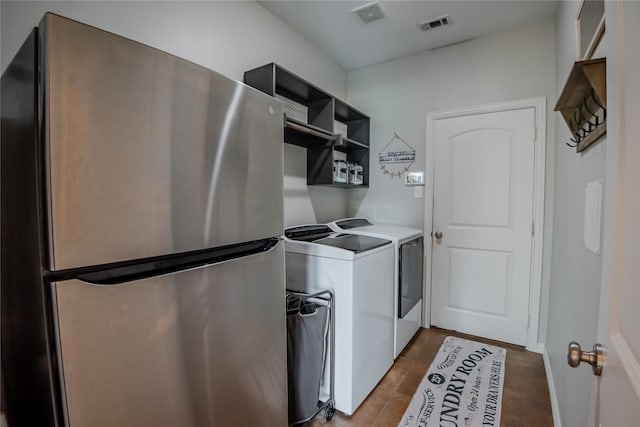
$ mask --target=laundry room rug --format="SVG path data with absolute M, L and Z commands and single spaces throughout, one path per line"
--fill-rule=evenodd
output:
M 398 427 L 431 426 L 453 427 L 500 426 L 501 402 L 504 380 L 506 349 L 450 336 L 444 341 L 418 388 Z

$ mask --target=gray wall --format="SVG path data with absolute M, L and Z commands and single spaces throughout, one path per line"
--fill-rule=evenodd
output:
M 566 362 L 567 346 L 570 341 L 577 341 L 588 350 L 596 342 L 600 293 L 602 258 L 586 249 L 583 245 L 585 183 L 604 178 L 605 172 L 606 138 L 583 154 L 577 154 L 575 150 L 565 145 L 571 135 L 561 115 L 556 113 L 555 180 L 554 220 L 548 329 L 546 345 L 557 396 L 562 424 L 566 427 L 583 426 L 587 425 L 588 410 L 593 376 L 587 368 L 571 369 Z M 559 2 L 556 18 L 556 76 L 557 98 L 560 94 L 576 57 L 575 30 L 574 26 L 580 2 Z M 607 38 L 606 33 L 593 57 L 607 56 Z
M 349 72 L 348 77 L 349 102 L 369 114 L 372 121 L 370 189 L 352 190 L 348 212 L 353 215 L 363 215 L 382 222 L 392 222 L 419 228 L 424 226 L 424 199 L 413 198 L 413 188 L 404 186 L 397 177 L 392 179 L 380 170 L 377 159 L 378 154 L 396 132 L 416 149 L 416 161 L 410 170 L 425 170 L 426 114 L 462 106 L 469 106 L 541 96 L 547 97 L 547 178 L 545 204 L 545 248 L 550 247 L 551 225 L 553 201 L 553 106 L 555 102 L 554 57 L 554 27 L 552 19 L 440 49 L 408 56 Z M 550 251 L 545 251 L 543 263 L 543 278 L 539 332 L 539 341 L 543 342 L 546 329 L 548 282 L 550 259 Z
M 106 2 L 100 1 L 56 2 L 2 1 L 0 5 L 1 19 L 1 51 L 0 64 L 3 72 L 32 28 L 37 25 L 45 12 L 50 11 L 93 25 L 171 53 L 217 71 L 233 79 L 242 81 L 244 71 L 274 61 L 340 98 L 346 98 L 347 75 L 345 71 L 316 46 L 296 32 L 254 1 L 186 2 Z M 285 181 L 289 186 L 285 187 L 285 225 L 346 216 L 346 194 L 343 189 L 309 188 L 296 184 L 305 179 L 306 152 L 285 144 Z

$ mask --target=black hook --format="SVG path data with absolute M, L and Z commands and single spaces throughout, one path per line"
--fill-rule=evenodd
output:
M 591 97 L 599 108 L 601 108 L 603 111 L 603 123 L 606 119 L 607 115 L 607 110 L 605 106 L 601 104 L 595 95 L 594 91 L 592 89 L 591 93 Z
M 580 126 L 579 131 L 583 131 L 583 138 L 587 136 L 591 131 L 590 127 L 588 131 L 586 128 L 585 130 L 583 126 L 585 123 L 589 123 L 587 119 L 583 116 L 580 105 L 577 110 L 577 112 L 581 120 L 580 121 Z
M 577 132 L 578 130 L 581 126 L 581 124 L 578 118 L 578 109 L 575 110 L 573 117 L 573 121 Z
M 581 115 L 584 120 L 585 123 L 588 124 L 588 131 L 589 133 L 594 130 L 597 126 L 597 120 L 596 123 L 592 123 L 591 119 L 586 119 L 586 118 L 582 113 L 583 106 L 590 113 L 592 118 L 593 114 L 594 113 L 591 113 L 586 104 L 586 97 L 585 99 L 579 107 L 578 106 Z
M 584 108 L 588 111 L 591 116 L 595 118 L 595 127 L 599 126 L 600 122 L 599 121 L 599 117 L 597 113 L 598 112 L 593 112 L 589 107 L 589 98 L 585 98 L 583 102 Z M 594 93 L 592 89 L 590 97 L 594 99 Z
M 584 137 L 579 134 L 579 130 L 573 134 L 574 138 L 570 138 L 571 142 L 575 143 L 572 145 L 569 143 L 566 144 L 570 146 L 570 147 L 574 147 L 578 145 L 583 139 Z

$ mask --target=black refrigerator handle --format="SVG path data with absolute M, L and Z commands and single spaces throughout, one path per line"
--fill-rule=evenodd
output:
M 260 240 L 194 251 L 109 264 L 48 273 L 47 278 L 50 282 L 76 279 L 96 285 L 115 285 L 147 278 L 171 273 L 244 257 L 268 251 L 275 247 L 281 239 L 279 236 Z

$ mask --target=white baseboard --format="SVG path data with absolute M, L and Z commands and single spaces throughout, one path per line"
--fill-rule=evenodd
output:
M 550 363 L 547 350 L 545 344 L 541 344 L 542 348 L 542 352 L 545 371 L 548 385 L 553 419 L 555 427 L 562 427 L 556 390 Z
M 542 354 L 544 354 L 545 350 L 545 346 L 544 343 L 540 343 L 536 342 L 531 346 L 527 346 L 526 349 L 528 351 L 537 353 Z

